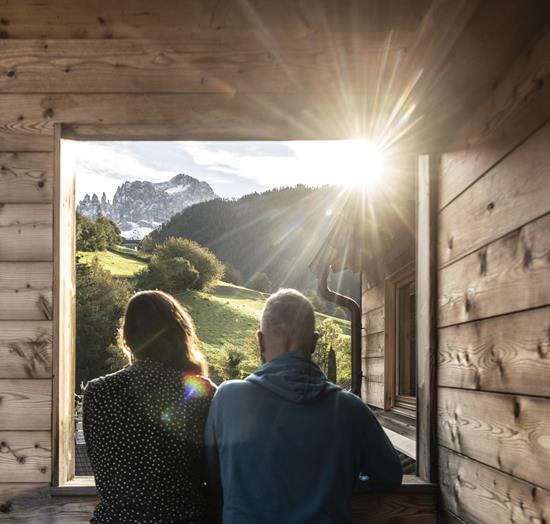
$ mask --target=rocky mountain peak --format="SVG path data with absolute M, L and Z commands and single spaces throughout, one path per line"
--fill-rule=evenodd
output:
M 123 236 L 127 238 L 140 239 L 163 223 L 170 219 L 173 215 L 194 204 L 218 198 L 208 183 L 200 181 L 189 175 L 181 173 L 167 181 L 155 183 L 148 181 L 126 181 L 118 187 L 113 197 L 111 204 L 103 192 L 101 201 L 95 193 L 90 197 L 87 193 L 79 203 L 78 212 L 89 218 L 95 218 L 100 214 L 114 221 L 120 228 Z

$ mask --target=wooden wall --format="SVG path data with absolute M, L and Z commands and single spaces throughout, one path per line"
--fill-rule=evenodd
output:
M 363 374 L 362 387 L 362 398 L 370 405 L 384 409 L 385 337 L 385 320 L 384 283 L 368 289 L 366 279 L 363 283 L 362 308 L 362 370 Z
M 550 522 L 550 58 L 550 30 L 547 26 L 518 56 L 457 135 L 456 147 L 446 149 L 441 161 L 440 174 L 438 261 L 439 266 L 438 425 L 439 465 L 442 502 L 448 517 L 457 516 L 469 523 Z

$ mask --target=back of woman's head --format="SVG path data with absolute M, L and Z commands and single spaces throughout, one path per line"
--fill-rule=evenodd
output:
M 180 303 L 173 296 L 157 290 L 137 292 L 128 302 L 121 332 L 123 347 L 130 352 L 132 357 L 137 360 L 148 358 L 161 362 L 171 367 L 184 371 L 197 372 L 207 377 L 207 364 L 205 358 L 196 346 L 197 340 L 193 323 L 191 317 Z

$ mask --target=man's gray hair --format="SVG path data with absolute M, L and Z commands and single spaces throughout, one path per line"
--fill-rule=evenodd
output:
M 305 344 L 309 344 L 312 339 L 315 328 L 315 322 L 314 309 L 310 300 L 297 290 L 293 289 L 280 289 L 279 291 L 271 295 L 268 299 L 263 310 L 261 320 L 261 331 L 267 335 L 271 335 L 283 340 L 291 340 L 303 342 Z

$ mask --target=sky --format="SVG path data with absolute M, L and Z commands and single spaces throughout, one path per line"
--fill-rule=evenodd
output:
M 185 173 L 209 184 L 218 196 L 225 198 L 236 198 L 255 191 L 261 192 L 274 187 L 292 186 L 300 183 L 313 186 L 328 184 L 362 184 L 381 175 L 383 166 L 382 158 L 375 146 L 364 141 L 302 141 L 280 142 L 257 141 L 239 142 L 166 142 L 122 141 L 96 142 L 64 140 L 62 146 L 62 166 L 74 170 L 77 176 L 76 200 L 81 200 L 86 193 L 91 195 L 95 192 L 100 198 L 103 191 L 111 201 L 117 187 L 126 181 L 143 180 L 154 182 L 166 181 L 178 174 Z

